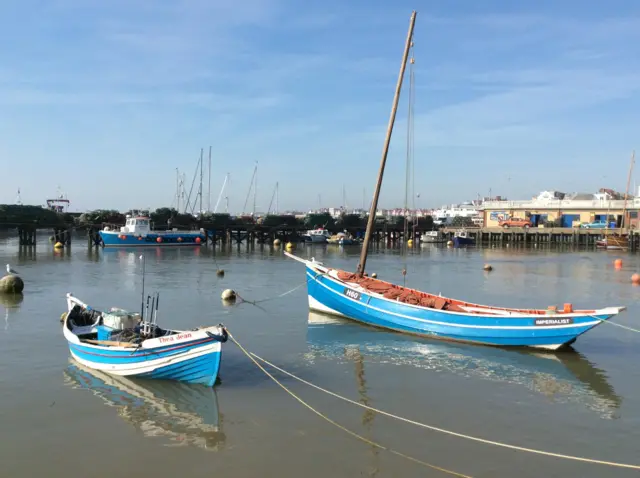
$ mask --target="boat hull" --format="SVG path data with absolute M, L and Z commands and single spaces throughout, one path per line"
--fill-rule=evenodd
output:
M 469 237 L 464 237 L 454 236 L 453 240 L 454 246 L 458 247 L 464 245 L 474 245 L 475 243 L 474 239 L 468 238 Z
M 123 349 L 112 347 L 100 347 L 79 343 L 69 343 L 70 352 L 73 358 L 81 364 L 92 369 L 101 371 L 114 375 L 133 377 L 174 380 L 189 383 L 213 386 L 217 378 L 221 360 L 221 342 L 214 340 L 197 341 L 154 349 Z
M 319 235 L 315 235 L 305 234 L 307 235 L 303 235 L 304 242 L 318 244 L 322 244 L 327 243 L 327 239 L 325 236 Z
M 182 231 L 168 232 L 160 232 L 141 234 L 123 233 L 115 231 L 98 231 L 104 247 L 152 247 L 200 246 L 206 243 L 206 236 L 199 232 Z
M 522 316 L 480 316 L 476 314 L 457 313 L 412 305 L 385 298 L 337 279 L 308 263 L 306 270 L 308 285 L 309 306 L 311 310 L 346 317 L 373 326 L 396 331 L 440 339 L 496 346 L 532 347 L 550 350 L 556 350 L 572 343 L 582 334 L 619 312 L 616 308 L 604 309 L 593 315 L 571 314 L 562 319 L 528 315 Z

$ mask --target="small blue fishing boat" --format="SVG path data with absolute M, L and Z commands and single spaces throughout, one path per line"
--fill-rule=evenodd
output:
M 623 311 L 626 307 L 609 307 L 598 310 L 558 310 L 554 307 L 546 310 L 505 308 L 481 305 L 430 294 L 357 274 L 327 267 L 313 259 L 308 261 L 285 251 L 286 255 L 305 264 L 306 268 L 309 306 L 311 310 L 350 318 L 365 324 L 401 332 L 448 340 L 498 346 L 532 347 L 550 350 L 557 350 L 574 342 L 581 335 Z
M 209 386 L 213 386 L 217 378 L 221 359 L 221 346 L 229 337 L 223 325 L 204 327 L 188 330 L 170 330 L 161 328 L 156 325 L 159 295 L 153 297 L 149 314 L 149 301 L 151 297 L 147 296 L 145 316 L 153 320 L 144 319 L 140 314 L 115 308 L 102 312 L 92 308 L 72 295 L 67 293 L 67 312 L 64 318 L 63 333 L 68 342 L 70 353 L 75 360 L 84 366 L 114 375 L 160 379 L 168 379 Z
M 183 383 L 173 383 L 157 380 L 139 380 L 113 375 L 86 367 L 71 358 L 68 366 L 64 371 L 64 383 L 75 389 L 87 390 L 104 401 L 109 406 L 117 407 L 119 417 L 133 426 L 146 437 L 157 439 L 161 437 L 173 444 L 194 446 L 209 451 L 218 451 L 226 438 L 222 430 L 217 398 L 216 389 Z
M 121 227 L 119 231 L 114 231 L 106 227 L 98 233 L 104 247 L 125 247 L 158 246 L 199 246 L 206 243 L 206 235 L 201 231 L 181 231 L 177 230 L 167 231 L 151 231 L 150 217 L 144 216 L 139 216 L 133 217 L 127 214 L 125 226 Z
M 475 240 L 469 237 L 467 230 L 459 230 L 454 233 L 453 242 L 455 247 L 458 247 L 466 245 L 475 245 Z

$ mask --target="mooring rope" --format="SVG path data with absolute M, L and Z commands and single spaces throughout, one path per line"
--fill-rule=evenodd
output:
M 312 278 L 308 278 L 303 282 L 297 285 L 291 289 L 284 292 L 275 296 L 269 297 L 263 299 L 250 301 L 244 298 L 236 292 L 236 297 L 241 300 L 238 304 L 244 303 L 248 303 L 254 305 L 265 302 L 281 298 L 287 295 L 292 293 L 302 287 L 308 284 L 309 281 L 314 280 L 319 276 L 322 276 L 328 274 L 328 272 L 319 273 Z
M 625 329 L 633 332 L 640 333 L 640 330 L 614 322 L 611 321 L 607 319 L 602 319 L 598 317 L 591 315 L 587 315 L 590 317 L 605 323 Z
M 346 433 L 358 439 L 371 446 L 384 450 L 413 462 L 449 475 L 456 476 L 462 478 L 473 478 L 473 477 L 437 466 L 421 460 L 402 453 L 373 441 L 356 433 L 341 425 L 322 413 L 306 402 L 283 384 L 261 365 L 254 357 L 259 357 L 247 351 L 235 338 L 230 332 L 228 335 L 230 340 L 237 345 L 242 352 L 264 373 L 274 382 L 287 393 L 297 401 L 315 414 Z
M 518 446 L 468 435 L 426 424 L 393 414 L 367 405 L 340 395 L 336 393 L 318 386 L 299 377 L 275 365 L 251 352 L 251 356 L 280 372 L 302 383 L 334 397 L 347 402 L 391 418 L 434 431 L 477 442 L 523 452 L 588 463 L 604 465 L 614 467 L 640 470 L 640 465 L 627 464 L 594 459 L 550 452 Z

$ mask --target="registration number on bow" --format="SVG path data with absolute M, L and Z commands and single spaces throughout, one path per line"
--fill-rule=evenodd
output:
M 361 293 L 358 292 L 349 288 L 345 288 L 343 292 L 346 296 L 355 300 L 360 300 L 361 296 Z

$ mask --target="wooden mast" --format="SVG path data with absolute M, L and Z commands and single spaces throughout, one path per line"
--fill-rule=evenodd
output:
M 365 270 L 369 244 L 377 210 L 379 196 L 383 178 L 389 147 L 397 110 L 407 61 L 412 41 L 413 31 L 417 12 L 413 11 L 410 19 L 410 23 L 405 45 L 404 52 L 397 84 L 387 131 L 383 149 L 381 162 L 377 182 L 372 201 L 370 210 L 359 264 L 357 269 L 357 273 L 362 276 Z

